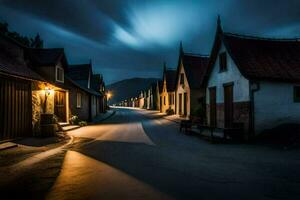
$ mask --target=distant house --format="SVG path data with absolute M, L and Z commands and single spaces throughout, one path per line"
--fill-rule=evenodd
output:
M 176 85 L 176 114 L 184 117 L 188 118 L 192 115 L 198 110 L 203 110 L 198 112 L 203 112 L 205 117 L 205 99 L 206 85 L 204 80 L 206 73 L 209 60 L 209 56 L 204 56 L 192 54 L 184 53 L 181 43 L 180 48 L 179 61 L 178 63 Z
M 139 108 L 144 108 L 145 102 L 145 96 L 144 91 L 141 91 L 139 95 Z
M 151 84 L 147 91 L 147 109 L 151 110 L 155 110 L 157 109 L 156 98 L 157 100 L 156 84 L 154 83 L 152 84 Z
M 107 107 L 107 99 L 105 83 L 101 74 L 93 74 L 91 85 L 92 89 L 93 89 L 98 92 L 99 92 L 101 96 L 100 95 L 99 104 L 99 109 L 96 110 L 100 112 L 100 113 L 104 113 L 106 111 Z M 98 107 L 98 104 L 97 105 Z
M 25 47 L 24 47 L 10 38 L 0 34 L 0 114 L 0 140 L 10 139 L 12 138 L 28 136 L 33 136 L 33 118 L 35 117 L 33 111 L 33 101 L 36 101 L 32 96 L 32 92 L 36 91 L 35 85 L 46 85 L 47 83 L 43 77 L 28 67 L 25 58 Z M 45 86 L 44 88 L 40 88 L 39 93 L 41 96 L 45 91 Z
M 161 113 L 161 107 L 162 107 L 161 103 L 162 103 L 161 99 L 162 87 L 162 82 L 160 79 L 158 82 L 157 80 L 156 87 L 156 109 L 160 111 Z
M 227 33 L 223 33 L 220 20 L 218 20 L 218 25 L 214 43 L 209 64 L 207 85 L 207 113 L 208 121 L 210 126 L 223 128 L 240 127 L 244 129 L 246 138 L 259 133 L 266 129 L 269 129 L 284 123 L 300 123 L 300 42 L 294 39 L 280 40 L 245 36 Z
M 175 95 L 176 77 L 176 70 L 167 69 L 165 64 L 164 66 L 163 74 L 162 87 L 162 92 L 160 96 L 161 98 L 161 104 L 160 102 L 161 107 L 161 111 L 162 113 L 166 113 L 167 111 L 168 110 L 174 113 L 175 113 Z
M 67 74 L 67 78 L 69 82 L 70 92 L 70 97 L 73 101 L 70 102 L 71 114 L 78 116 L 82 120 L 90 121 L 100 113 L 100 109 L 101 103 L 103 99 L 103 95 L 100 91 L 96 91 L 92 88 L 93 78 L 93 74 L 91 62 L 90 64 L 70 65 L 69 70 Z
M 107 107 L 107 101 L 106 90 L 105 83 L 101 74 L 93 74 L 92 78 L 91 87 L 94 90 L 100 93 L 101 95 L 99 101 L 99 108 L 97 108 L 97 112 L 104 113 L 106 111 Z M 97 104 L 98 106 L 98 103 Z
M 147 109 L 149 101 L 148 100 L 148 93 L 146 89 L 142 91 L 143 93 L 144 98 L 144 102 L 143 109 Z

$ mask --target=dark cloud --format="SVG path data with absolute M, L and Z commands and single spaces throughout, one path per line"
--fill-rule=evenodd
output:
M 0 0 L 0 20 L 9 22 L 12 29 L 28 35 L 33 35 L 39 31 L 48 47 L 65 47 L 70 62 L 86 62 L 92 58 L 95 67 L 95 71 L 102 72 L 109 83 L 120 79 L 138 76 L 150 77 L 155 76 L 160 78 L 161 64 L 165 59 L 171 67 L 176 67 L 179 41 L 183 40 L 186 51 L 205 54 L 209 52 L 212 45 L 215 30 L 216 16 L 220 13 L 225 31 L 266 36 L 283 37 L 300 37 L 300 0 L 225 0 L 221 1 L 217 0 L 114 0 L 107 1 L 91 0 L 12 0 Z

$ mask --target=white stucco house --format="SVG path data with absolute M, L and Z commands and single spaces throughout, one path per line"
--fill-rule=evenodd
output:
M 270 129 L 282 124 L 296 123 L 300 123 L 300 41 L 293 39 L 275 39 L 252 37 L 239 35 L 228 33 L 224 33 L 221 27 L 221 23 L 219 19 L 214 43 L 208 68 L 207 79 L 207 95 L 206 99 L 208 124 L 213 127 L 224 128 L 228 128 L 238 126 L 243 127 L 245 136 L 254 136 L 267 129 Z
M 185 53 L 183 50 L 182 44 L 180 44 L 180 50 L 178 62 L 176 82 L 175 90 L 176 96 L 176 114 L 180 116 L 185 118 L 190 119 L 191 116 L 195 116 L 198 111 L 202 110 L 205 115 L 205 101 L 206 85 L 204 80 L 206 74 L 209 58 L 208 56 L 188 53 Z

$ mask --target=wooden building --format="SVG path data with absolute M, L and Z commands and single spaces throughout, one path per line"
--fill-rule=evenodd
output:
M 33 136 L 32 126 L 33 128 L 32 119 L 32 96 L 31 96 L 33 85 L 38 83 L 42 84 L 46 82 L 42 77 L 28 67 L 25 60 L 24 47 L 13 40 L 3 35 L 0 35 L 0 140 L 4 140 L 14 138 L 28 136 Z
M 243 128 L 246 139 L 260 133 L 266 129 L 270 129 L 282 124 L 289 123 L 300 123 L 300 42 L 295 39 L 276 39 L 252 37 L 227 33 L 223 32 L 219 19 L 214 43 L 208 68 L 207 93 L 207 113 L 208 121 L 210 126 L 228 129 L 238 127 Z
M 178 62 L 176 82 L 176 114 L 182 117 L 189 118 L 192 114 L 198 117 L 202 117 L 204 121 L 205 113 L 205 101 L 206 85 L 204 79 L 206 74 L 209 58 L 208 56 L 197 55 L 195 54 L 185 53 L 183 50 L 182 44 L 180 44 L 180 50 Z
M 93 77 L 92 65 L 90 62 L 89 64 L 71 65 L 69 66 L 69 70 L 67 76 L 69 82 L 70 92 L 70 99 L 73 99 L 70 103 L 71 114 L 78 116 L 82 120 L 90 121 L 103 111 L 103 105 L 104 95 L 100 91 L 101 84 L 97 88 L 97 85 L 92 85 L 95 84 L 96 80 L 93 81 L 94 75 Z M 98 91 L 94 90 L 93 87 L 100 90 Z

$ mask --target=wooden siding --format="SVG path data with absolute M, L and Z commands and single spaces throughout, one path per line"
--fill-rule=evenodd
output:
M 30 136 L 32 133 L 32 110 L 31 87 L 31 81 L 26 81 L 20 80 L 13 78 L 8 78 L 0 75 L 0 140 L 21 137 L 26 136 Z

